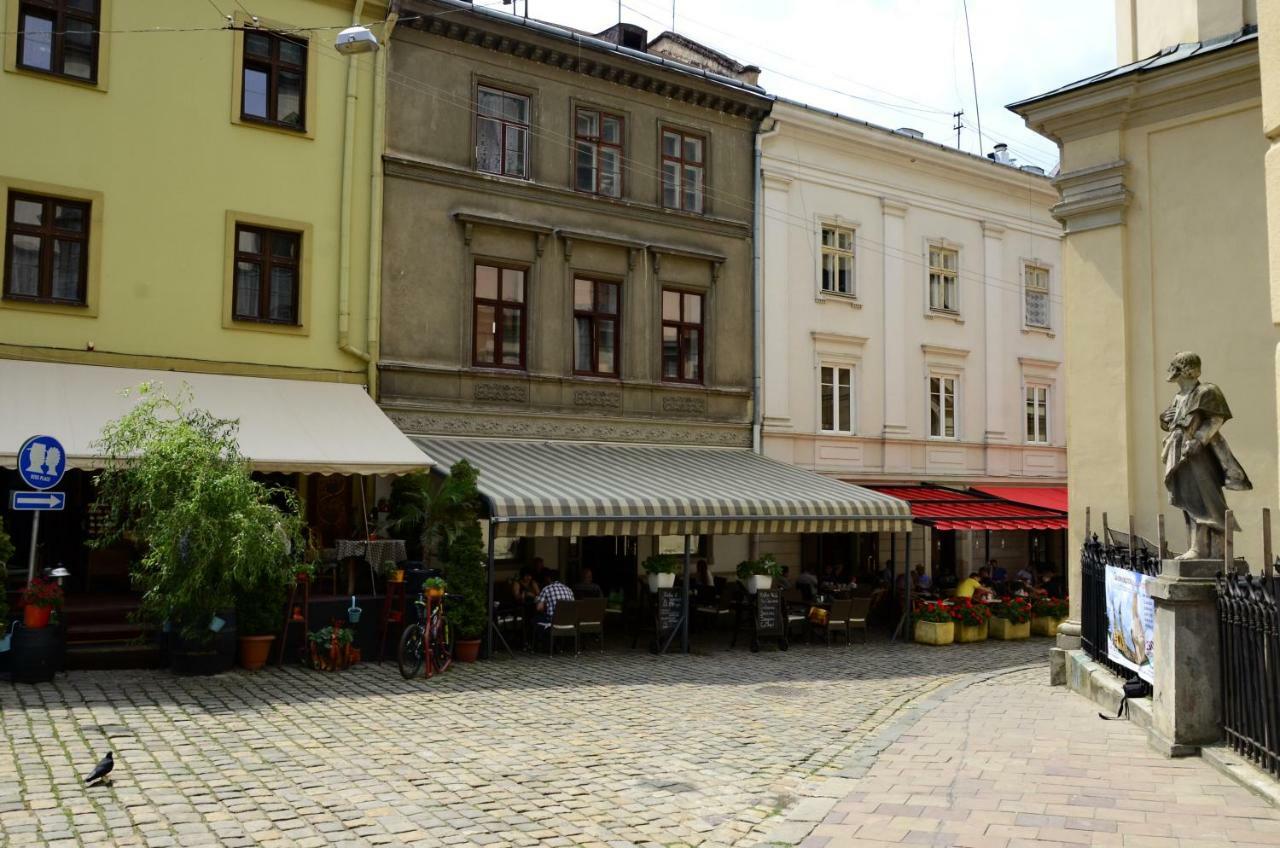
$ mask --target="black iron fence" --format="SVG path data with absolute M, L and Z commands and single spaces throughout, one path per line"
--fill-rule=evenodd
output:
M 1144 546 L 1122 546 L 1103 544 L 1095 534 L 1085 542 L 1081 555 L 1081 644 L 1088 656 L 1125 680 L 1137 678 L 1137 673 L 1111 660 L 1108 654 L 1109 627 L 1106 592 L 1106 569 L 1108 565 L 1152 576 L 1159 575 L 1162 563 L 1155 550 Z
M 1225 736 L 1233 749 L 1273 775 L 1280 776 L 1280 616 L 1274 572 L 1261 577 L 1237 574 L 1221 574 L 1218 579 L 1218 597 L 1224 725 Z

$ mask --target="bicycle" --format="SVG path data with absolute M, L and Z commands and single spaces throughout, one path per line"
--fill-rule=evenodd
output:
M 397 656 L 399 670 L 403 678 L 410 679 L 418 674 L 426 663 L 426 678 L 447 670 L 453 660 L 454 634 L 444 612 L 444 600 L 459 600 L 459 595 L 445 595 L 430 605 L 430 618 L 428 622 L 427 600 L 422 596 L 414 600 L 416 620 L 405 628 L 399 641 Z

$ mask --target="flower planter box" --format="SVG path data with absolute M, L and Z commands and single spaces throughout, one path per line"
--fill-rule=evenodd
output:
M 945 645 L 950 644 L 954 641 L 956 628 L 954 622 L 940 622 L 916 621 L 915 626 L 914 638 L 917 643 L 932 645 Z
M 1013 623 L 1007 619 L 993 616 L 989 623 L 989 637 L 998 640 L 1020 640 L 1029 638 L 1031 625 L 1029 620 L 1018 624 Z
M 675 577 L 675 573 L 649 573 L 648 580 L 650 591 L 655 593 L 661 589 L 671 589 L 674 585 Z
M 1031 627 L 1031 631 L 1034 635 L 1048 637 L 1056 637 L 1061 620 L 1053 617 L 1038 616 L 1032 618 L 1030 623 Z
M 956 642 L 961 643 L 984 641 L 988 638 L 988 621 L 980 625 L 958 625 L 956 635 Z

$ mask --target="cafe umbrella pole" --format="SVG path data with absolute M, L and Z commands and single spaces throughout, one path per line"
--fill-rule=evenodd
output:
M 498 627 L 497 620 L 497 612 L 495 604 L 495 533 L 497 525 L 494 520 L 490 518 L 488 540 L 487 567 L 487 600 L 488 604 L 487 619 L 488 623 L 485 633 L 484 655 L 486 659 L 492 658 L 495 647 L 493 643 L 494 634 L 510 656 L 514 657 L 514 652 Z
M 682 650 L 684 654 L 689 654 L 689 605 L 691 542 L 691 537 L 686 534 L 684 540 L 683 579 L 682 620 L 681 624 L 682 632 Z

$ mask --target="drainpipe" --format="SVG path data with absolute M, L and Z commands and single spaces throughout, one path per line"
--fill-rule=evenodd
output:
M 757 130 L 754 147 L 754 186 L 755 214 L 753 218 L 753 376 L 752 445 L 754 453 L 762 453 L 762 414 L 763 406 L 761 397 L 763 357 L 763 312 L 762 308 L 763 288 L 762 248 L 764 224 L 764 203 L 762 181 L 762 158 L 763 140 L 779 132 L 779 122 L 774 118 L 768 131 Z
M 377 365 L 380 351 L 380 305 L 382 262 L 382 239 L 384 170 L 383 159 L 386 137 L 385 121 L 387 72 L 392 35 L 400 14 L 394 7 L 388 14 L 384 27 L 381 47 L 375 55 L 374 90 L 374 101 L 372 122 L 370 206 L 369 213 L 369 255 L 367 281 L 367 386 L 369 394 L 376 400 L 379 394 Z
M 367 364 L 372 360 L 369 354 L 354 347 L 350 341 L 351 230 L 353 183 L 354 179 L 355 129 L 357 98 L 357 55 L 351 55 L 348 59 L 341 183 L 339 241 L 339 276 L 338 345 L 340 350 L 358 358 Z M 355 0 L 352 16 L 352 26 L 360 26 L 365 0 Z

